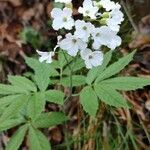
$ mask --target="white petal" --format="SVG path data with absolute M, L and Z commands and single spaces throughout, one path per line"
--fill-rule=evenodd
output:
M 91 64 L 96 67 L 97 66 L 101 65 L 103 62 L 103 53 L 99 51 L 95 51 L 94 53 L 93 51 L 92 57 L 93 55 L 93 59 L 91 59 Z
M 53 18 L 60 17 L 61 14 L 62 16 L 62 10 L 59 8 L 55 8 L 51 11 L 51 15 Z
M 57 30 L 61 29 L 63 24 L 62 20 L 59 19 L 61 18 L 56 18 L 58 19 L 54 19 L 52 25 L 52 27 L 56 30 Z
M 74 20 L 71 18 L 69 18 L 68 21 L 63 23 L 64 28 L 70 30 L 71 30 L 74 25 Z
M 72 56 L 76 56 L 79 50 L 77 45 L 74 45 L 73 47 L 67 50 L 68 54 Z
M 63 10 L 63 15 L 69 17 L 73 16 L 72 15 L 72 9 L 65 7 Z
M 85 60 L 85 64 L 87 69 L 91 69 L 92 67 L 92 65 L 89 60 Z
M 71 48 L 72 46 L 72 42 L 70 40 L 69 41 L 67 37 L 66 39 L 63 39 L 62 42 L 61 40 L 59 44 L 61 49 L 66 50 Z
M 82 59 L 86 60 L 87 59 L 88 59 L 90 54 L 92 54 L 92 51 L 90 49 L 86 48 L 85 50 L 81 50 L 80 54 Z

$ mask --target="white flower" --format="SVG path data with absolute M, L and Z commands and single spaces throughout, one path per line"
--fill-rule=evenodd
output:
M 90 22 L 86 23 L 86 22 L 82 20 L 81 22 L 81 20 L 77 20 L 75 23 L 75 29 L 76 29 L 74 33 L 76 37 L 80 38 L 81 39 L 86 42 L 88 42 L 88 37 L 89 39 L 90 35 L 94 29 L 95 28 L 94 25 L 93 26 Z
M 111 29 L 114 31 L 117 31 L 118 32 L 120 28 L 120 26 L 119 26 L 124 19 L 124 16 L 122 12 L 118 9 L 114 9 L 110 12 L 109 17 L 106 21 L 106 23 L 109 27 Z
M 52 61 L 52 57 L 53 57 L 55 53 L 53 52 L 44 52 L 36 50 L 37 52 L 40 56 L 39 61 L 41 62 L 46 61 L 46 63 L 51 63 Z
M 105 11 L 109 11 L 115 9 L 115 8 L 120 9 L 122 7 L 117 3 L 112 2 L 114 1 L 106 0 L 101 0 L 100 3 L 103 7 L 104 8 L 107 10 Z
M 59 46 L 59 44 L 62 38 L 62 36 L 58 36 L 57 39 L 57 44 L 54 48 L 54 53 L 56 50 Z
M 55 0 L 55 2 L 66 3 L 66 4 L 71 3 L 72 0 Z
M 93 3 L 92 0 L 84 0 L 83 5 L 83 7 L 79 7 L 78 12 L 82 14 L 84 15 L 82 16 L 87 16 L 91 18 L 92 19 L 96 19 L 96 15 L 99 9 L 98 7 L 94 6 L 93 7 Z
M 74 25 L 74 21 L 72 17 L 72 9 L 68 8 L 64 8 L 62 11 L 60 8 L 54 8 L 51 13 L 52 18 L 54 19 L 52 25 L 52 27 L 56 30 L 58 30 L 64 28 L 70 30 L 71 30 Z
M 87 49 L 81 51 L 81 53 L 80 53 L 82 58 L 85 62 L 86 66 L 86 68 L 90 69 L 90 68 L 98 66 L 102 64 L 103 62 L 103 53 L 100 51 L 96 51 L 92 52 L 92 50 L 91 50 L 87 48 Z
M 107 26 L 103 26 L 99 28 L 95 28 L 94 33 L 93 31 L 92 37 L 94 41 L 93 43 L 93 47 L 94 49 L 98 49 L 103 45 L 107 46 L 109 48 L 112 50 L 113 50 L 117 47 L 121 45 L 121 39 L 117 34 L 116 36 L 117 32 L 113 31 L 108 27 Z
M 79 50 L 83 50 L 86 49 L 87 45 L 86 43 L 81 40 L 82 39 L 75 37 L 77 36 L 70 34 L 72 33 L 68 33 L 67 35 L 66 33 L 66 38 L 60 41 L 59 44 L 60 48 L 68 52 L 68 54 L 72 56 L 76 56 Z

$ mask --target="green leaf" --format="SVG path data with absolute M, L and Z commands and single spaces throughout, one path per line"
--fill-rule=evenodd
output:
M 44 112 L 45 104 L 45 97 L 44 93 L 37 93 L 35 94 L 31 97 L 30 97 L 27 108 L 28 117 L 29 117 L 33 120 L 40 115 L 43 110 Z
M 24 125 L 20 127 L 14 134 L 9 141 L 6 147 L 6 150 L 18 150 L 23 141 L 28 128 L 28 125 Z
M 48 140 L 42 132 L 38 130 L 33 128 L 34 127 L 30 127 L 29 129 L 29 133 L 28 137 L 29 141 L 29 149 L 32 150 L 51 150 L 51 148 L 50 144 Z
M 9 83 L 10 81 L 12 85 L 19 87 L 24 90 L 26 90 L 36 92 L 37 90 L 37 89 L 34 83 L 25 77 L 19 76 L 8 76 Z
M 0 132 L 4 131 L 19 125 L 22 123 L 23 123 L 26 121 L 22 118 L 18 118 L 14 119 L 5 119 L 2 123 L 1 121 L 0 128 Z
M 63 105 L 64 101 L 64 96 L 65 96 L 63 92 L 56 90 L 49 90 L 45 92 L 45 97 L 48 102 L 52 102 L 58 104 Z
M 69 61 L 69 64 L 71 62 L 73 58 L 64 51 L 62 50 L 60 50 L 58 54 L 58 57 L 59 67 L 62 68 L 66 65 L 67 65 Z
M 50 82 L 50 76 L 54 76 L 53 75 L 58 73 L 52 66 L 51 64 L 48 64 L 44 62 L 42 63 L 35 59 L 26 57 L 25 59 L 28 66 L 29 66 L 33 69 L 35 73 L 34 78 L 36 82 L 36 83 L 41 91 L 45 91 L 47 88 Z
M 80 86 L 85 84 L 85 76 L 79 75 L 73 75 L 72 78 L 72 86 Z M 65 77 L 60 80 L 60 84 L 66 87 L 70 87 L 71 83 L 71 81 L 70 77 Z
M 94 117 L 95 117 L 98 109 L 99 103 L 98 104 L 98 99 L 93 89 L 91 88 L 93 87 L 87 86 L 84 88 L 83 89 L 80 94 L 80 99 L 81 105 L 82 105 L 84 110 L 90 115 Z
M 5 95 L 18 94 L 27 94 L 30 93 L 26 90 L 19 88 L 21 87 L 16 86 L 1 84 L 0 85 L 0 95 Z
M 1 98 L 0 99 L 0 108 L 2 108 L 3 106 L 3 108 L 9 105 L 17 98 L 19 98 L 17 97 L 21 95 L 8 95 L 10 96 L 5 96 Z
M 81 59 L 77 58 L 73 60 L 72 61 L 72 62 L 68 64 L 66 68 L 63 70 L 63 74 L 66 75 L 70 75 L 70 68 L 69 70 L 69 66 L 72 70 L 71 71 L 74 72 L 75 72 L 81 69 L 85 66 L 84 61 Z
M 150 85 L 150 79 L 148 79 L 137 77 L 115 77 L 117 78 L 108 79 L 101 82 L 99 83 L 102 85 L 108 85 L 114 89 L 127 91 L 132 90 L 140 89 L 144 87 L 145 86 Z
M 114 75 L 118 73 L 127 65 L 131 62 L 136 51 L 133 51 L 133 52 L 126 56 L 120 59 L 116 62 L 106 68 L 98 77 L 95 82 L 96 83 L 97 83 Z
M 101 85 L 101 83 L 99 84 L 94 86 L 95 91 L 100 100 L 107 104 L 112 106 L 119 107 L 129 108 L 127 101 L 124 99 L 122 95 L 111 87 L 106 85 Z
M 95 80 L 98 75 L 102 73 L 102 72 L 106 67 L 110 61 L 112 56 L 112 51 L 107 52 L 104 56 L 104 61 L 102 65 L 97 67 L 95 67 L 90 70 L 89 71 L 86 78 L 86 83 L 90 85 L 91 85 L 94 80 Z
M 67 118 L 69 117 L 65 116 L 65 114 L 58 112 L 51 112 L 49 113 L 44 113 L 39 116 L 35 121 L 35 123 L 34 123 L 36 127 L 41 128 L 47 128 L 51 126 L 55 126 L 61 124 L 67 120 L 69 119 Z
M 21 110 L 27 102 L 29 97 L 28 95 L 18 95 L 15 99 L 11 104 L 11 105 L 6 108 L 0 118 L 0 122 L 5 121 L 6 117 L 8 119 L 13 117 L 17 115 Z

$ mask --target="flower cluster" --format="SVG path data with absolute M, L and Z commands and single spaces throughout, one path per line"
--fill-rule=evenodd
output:
M 73 15 L 73 9 L 67 6 L 71 6 L 71 0 L 55 0 L 55 2 L 65 3 L 64 4 L 64 8 L 62 9 L 58 8 L 54 8 L 51 12 L 51 16 L 53 20 L 52 26 L 54 30 L 58 31 L 56 30 L 66 29 L 66 33 L 65 37 L 58 36 L 58 41 L 57 45 L 54 50 L 54 51 L 59 47 L 61 48 L 60 49 L 65 51 L 70 55 L 75 57 L 78 53 L 84 61 L 87 68 L 90 68 L 98 66 L 102 64 L 103 62 L 103 56 L 102 47 L 104 46 L 110 49 L 111 50 L 113 50 L 121 44 L 121 38 L 117 35 L 118 31 L 119 33 L 120 25 L 124 19 L 123 13 L 122 13 L 120 9 L 121 7 L 119 4 L 109 0 L 100 0 L 99 2 L 90 0 L 84 0 L 82 7 L 79 7 L 78 12 L 78 13 L 83 15 L 82 20 L 74 20 Z M 41 62 L 46 60 L 47 64 L 48 63 L 52 62 L 52 57 L 54 54 L 54 52 L 46 53 L 41 53 L 39 50 L 38 53 L 41 56 L 40 60 Z

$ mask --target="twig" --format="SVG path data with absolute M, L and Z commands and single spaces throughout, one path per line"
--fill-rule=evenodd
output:
M 130 22 L 136 33 L 139 33 L 139 29 L 138 28 L 133 20 L 132 16 L 131 15 L 126 6 L 125 2 L 122 0 L 120 0 L 121 4 L 122 5 L 127 16 Z

